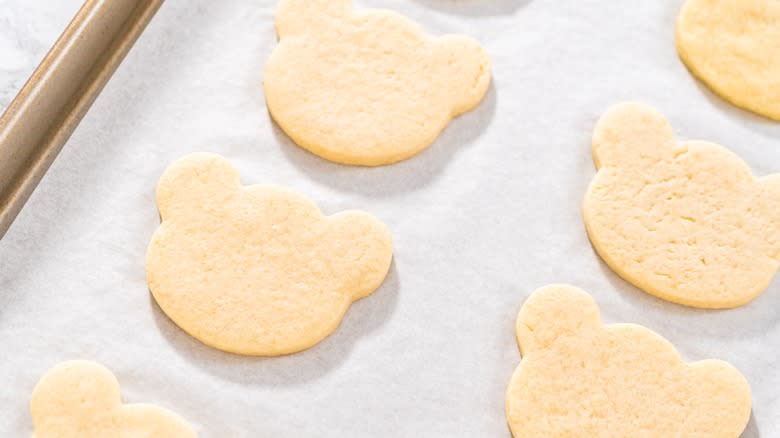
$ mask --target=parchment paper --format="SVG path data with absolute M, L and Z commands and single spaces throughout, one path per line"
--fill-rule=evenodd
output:
M 731 107 L 696 82 L 675 55 L 674 22 L 682 1 L 546 0 L 357 0 L 358 7 L 388 7 L 419 21 L 430 34 L 465 33 L 478 38 L 492 55 L 495 82 L 481 107 L 453 122 L 430 149 L 400 165 L 371 169 L 331 164 L 298 148 L 273 124 L 263 103 L 262 82 L 264 64 L 276 44 L 272 0 L 169 0 L 76 132 L 0 246 L 0 437 L 27 437 L 31 431 L 28 404 L 34 383 L 53 365 L 68 359 L 90 359 L 108 366 L 121 381 L 125 402 L 152 402 L 174 410 L 195 424 L 201 437 L 510 437 L 504 414 L 504 388 L 520 360 L 512 327 L 519 308 L 531 291 L 550 283 L 571 282 L 595 295 L 606 321 L 642 323 L 670 340 L 689 362 L 712 357 L 730 361 L 744 373 L 755 391 L 753 416 L 745 438 L 780 437 L 780 280 L 750 305 L 729 311 L 699 311 L 653 299 L 615 276 L 591 249 L 581 218 L 580 202 L 595 171 L 590 154 L 590 136 L 597 117 L 612 104 L 636 99 L 656 106 L 669 117 L 681 139 L 707 139 L 729 147 L 746 160 L 759 175 L 780 171 L 780 125 Z M 336 334 L 304 353 L 278 358 L 244 358 L 215 351 L 188 337 L 164 316 L 148 294 L 143 265 L 146 246 L 159 221 L 154 198 L 156 181 L 169 162 L 195 150 L 224 154 L 240 168 L 244 183 L 274 183 L 290 186 L 315 200 L 327 214 L 357 207 L 378 216 L 392 228 L 396 246 L 394 266 L 382 289 L 352 307 Z M 0 0 L 0 105 L 5 107 L 81 3 L 77 0 Z

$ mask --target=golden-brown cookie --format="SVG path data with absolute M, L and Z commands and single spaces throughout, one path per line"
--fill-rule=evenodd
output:
M 35 438 L 196 438 L 197 435 L 190 425 L 178 416 L 164 409 L 152 405 L 142 404 L 121 404 L 119 384 L 111 372 L 96 363 L 84 361 L 73 361 L 63 363 L 53 368 L 39 381 L 32 394 L 31 409 Z
M 653 108 L 639 104 L 623 104 L 610 109 L 597 124 L 593 138 L 593 152 L 598 171 L 585 197 L 584 220 L 593 245 L 609 266 L 623 278 L 649 293 L 669 301 L 700 308 L 728 308 L 743 305 L 762 293 L 769 285 L 780 266 L 780 174 L 756 179 L 742 159 L 719 145 L 701 141 L 678 142 L 666 118 Z
M 236 169 L 225 158 L 208 154 L 194 154 L 181 159 L 167 169 L 158 185 L 157 196 L 162 222 L 152 239 L 146 258 L 147 277 L 151 292 L 163 311 L 179 326 L 194 337 L 213 347 L 238 354 L 271 356 L 297 352 L 313 346 L 335 330 L 352 302 L 370 294 L 380 286 L 388 272 L 392 257 L 392 240 L 386 225 L 364 212 L 348 211 L 325 217 L 313 203 L 301 195 L 277 186 L 242 186 Z
M 506 393 L 506 411 L 509 425 L 515 437 L 588 438 L 684 437 L 689 438 L 738 438 L 747 425 L 751 410 L 751 391 L 745 378 L 728 363 L 716 360 L 685 363 L 671 344 L 647 328 L 630 324 L 602 325 L 598 306 L 588 294 L 571 286 L 554 285 L 537 290 L 524 304 L 517 319 L 516 332 L 522 355 L 521 363 L 514 373 Z
M 780 120 L 780 42 L 780 3 L 776 0 L 688 0 L 681 11 L 677 25 L 677 46 L 680 57 L 692 72 L 718 94 L 735 105 L 773 119 Z
M 280 41 L 266 67 L 264 83 L 266 102 L 272 116 L 283 130 L 300 146 L 326 159 L 340 163 L 372 166 L 389 164 L 411 157 L 430 145 L 452 118 L 470 110 L 482 100 L 490 82 L 490 63 L 485 52 L 475 40 L 462 36 L 427 37 L 415 23 L 396 13 L 382 10 L 352 11 L 352 0 L 280 0 L 275 20 Z

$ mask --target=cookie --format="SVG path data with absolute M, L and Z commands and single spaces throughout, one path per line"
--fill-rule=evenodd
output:
M 650 294 L 675 303 L 702 308 L 730 308 L 745 304 L 763 292 L 769 285 L 780 266 L 780 173 L 757 179 L 739 157 L 719 145 L 702 141 L 678 142 L 667 120 L 653 108 L 639 104 L 623 104 L 610 109 L 597 124 L 593 138 L 593 152 L 598 172 L 587 193 L 584 203 L 584 220 L 594 248 L 617 274 Z
M 31 411 L 35 434 L 34 438 L 101 438 L 110 437 L 133 438 L 194 438 L 198 436 L 191 426 L 177 415 L 156 406 L 144 404 L 122 404 L 120 397 L 120 387 L 114 375 L 102 366 L 92 362 L 82 361 L 64 362 L 50 370 L 39 382 L 33 392 L 31 402 Z
M 148 248 L 146 266 L 149 288 L 160 307 L 178 326 L 203 343 L 225 351 L 247 355 L 273 356 L 297 352 L 313 346 L 335 330 L 352 302 L 370 294 L 381 285 L 388 272 L 392 257 L 392 240 L 386 225 L 364 212 L 349 211 L 325 217 L 308 198 L 282 187 L 263 185 L 242 187 L 237 169 L 221 156 L 206 154 L 195 154 L 181 159 L 166 169 L 157 189 L 157 199 L 162 221 Z
M 416 23 L 396 13 L 382 10 L 352 11 L 352 0 L 281 0 L 275 15 L 279 42 L 267 64 L 264 81 L 266 104 L 273 118 L 295 143 L 315 154 L 338 163 L 371 166 L 391 164 L 408 158 L 427 148 L 453 118 L 474 108 L 484 97 L 490 82 L 490 63 L 487 55 L 477 42 L 464 36 L 427 37 Z
M 780 120 L 780 31 L 780 3 L 776 0 L 688 0 L 678 18 L 676 39 L 679 55 L 691 72 L 723 98 L 740 107 L 775 120 Z
M 506 410 L 509 425 L 514 437 L 585 438 L 599 437 L 620 438 L 649 437 L 738 438 L 748 423 L 751 410 L 751 391 L 745 378 L 728 363 L 716 360 L 685 363 L 671 344 L 649 329 L 633 324 L 602 325 L 598 306 L 588 294 L 572 286 L 554 285 L 537 290 L 524 304 L 517 319 L 516 333 L 523 360 L 512 376 L 506 395 Z

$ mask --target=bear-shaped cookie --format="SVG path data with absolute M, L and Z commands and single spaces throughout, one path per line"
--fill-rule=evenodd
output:
M 523 305 L 516 322 L 516 335 L 523 359 L 512 377 L 506 393 L 506 411 L 509 425 L 514 437 L 577 438 L 636 438 L 641 437 L 738 438 L 747 425 L 751 410 L 751 391 L 745 378 L 728 363 L 716 360 L 685 363 L 671 344 L 647 328 L 630 324 L 602 325 L 598 305 L 588 294 L 572 286 L 551 285 L 534 292 Z
M 178 160 L 164 172 L 157 189 L 157 199 L 162 221 L 148 248 L 146 266 L 149 287 L 160 308 L 181 328 L 203 343 L 225 351 L 247 355 L 272 356 L 297 352 L 313 346 L 335 330 L 352 302 L 370 294 L 379 287 L 388 273 L 392 257 L 392 240 L 386 225 L 364 212 L 348 211 L 325 217 L 308 198 L 284 188 L 266 185 L 242 186 L 237 170 L 224 158 L 209 154 L 194 154 Z
M 453 118 L 474 108 L 486 94 L 491 76 L 488 56 L 476 41 L 466 37 L 452 35 L 436 38 L 427 37 L 417 24 L 396 13 L 382 10 L 352 11 L 352 0 L 281 0 L 275 15 L 279 42 L 266 65 L 264 82 L 266 104 L 273 118 L 295 143 L 311 152 L 331 161 L 347 164 L 372 166 L 389 164 L 409 158 L 429 146 Z
M 676 42 L 679 55 L 690 71 L 723 98 L 740 107 L 770 118 L 780 121 L 780 36 L 780 0 L 688 0 L 682 9 L 677 22 Z
M 71 361 L 55 366 L 36 385 L 31 398 L 31 412 L 34 429 L 34 438 L 194 438 L 198 437 L 190 425 L 177 415 L 156 406 L 144 404 L 122 404 L 119 384 L 112 373 L 101 365 L 86 361 Z
M 598 172 L 588 190 L 584 203 L 585 224 L 595 249 L 611 268 L 622 277 L 648 293 L 669 301 L 700 308 L 729 308 L 745 304 L 763 292 L 769 285 L 780 266 L 780 173 L 758 179 L 738 156 L 716 144 L 700 141 L 678 142 L 666 118 L 651 107 L 633 102 L 613 107 L 598 121 L 593 138 L 593 153 Z

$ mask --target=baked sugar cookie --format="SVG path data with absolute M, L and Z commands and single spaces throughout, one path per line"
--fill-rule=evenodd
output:
M 677 47 L 681 58 L 691 71 L 715 92 L 737 106 L 776 120 L 780 120 L 780 42 L 780 3 L 776 0 L 688 0 L 682 10 L 677 23 Z
M 163 311 L 181 328 L 207 345 L 237 354 L 271 356 L 297 352 L 313 346 L 335 330 L 352 302 L 370 294 L 380 286 L 388 272 L 392 257 L 392 242 L 387 226 L 366 213 L 351 211 L 325 217 L 313 203 L 301 195 L 281 187 L 261 185 L 242 187 L 237 170 L 225 158 L 208 154 L 195 154 L 179 160 L 166 170 L 157 188 L 157 200 L 162 222 L 153 237 L 147 253 L 146 268 L 150 290 Z
M 594 247 L 610 267 L 623 278 L 649 293 L 669 301 L 700 308 L 730 308 L 745 304 L 763 292 L 769 285 L 780 266 L 780 173 L 757 179 L 739 157 L 719 145 L 701 141 L 678 142 L 665 117 L 647 105 L 623 104 L 610 109 L 596 125 L 593 140 L 593 152 L 598 172 L 587 193 L 584 203 L 584 220 Z
M 429 146 L 452 118 L 474 108 L 483 98 L 490 82 L 490 67 L 488 56 L 475 40 L 462 36 L 427 37 L 415 23 L 398 14 L 385 10 L 352 11 L 352 0 L 280 0 L 275 21 L 280 42 L 267 64 L 264 82 L 266 103 L 272 116 L 283 130 L 300 146 L 326 159 L 339 163 L 372 166 L 389 164 L 409 158 Z
M 536 290 L 522 307 L 517 321 L 516 333 L 523 360 L 512 376 L 506 395 L 506 411 L 509 425 L 514 437 L 585 438 L 684 437 L 689 438 L 738 438 L 747 425 L 751 410 L 751 391 L 745 378 L 730 364 L 716 360 L 706 360 L 689 364 L 684 362 L 671 344 L 647 328 L 630 324 L 602 325 L 598 306 L 588 294 L 571 286 L 555 285 Z
M 92 362 L 82 361 L 73 361 L 61 364 L 53 368 L 42 378 L 33 391 L 31 402 L 32 419 L 36 438 L 194 438 L 198 436 L 190 425 L 178 416 L 164 409 L 152 405 L 142 404 L 122 404 L 120 397 L 120 387 L 114 375 L 102 366 Z

